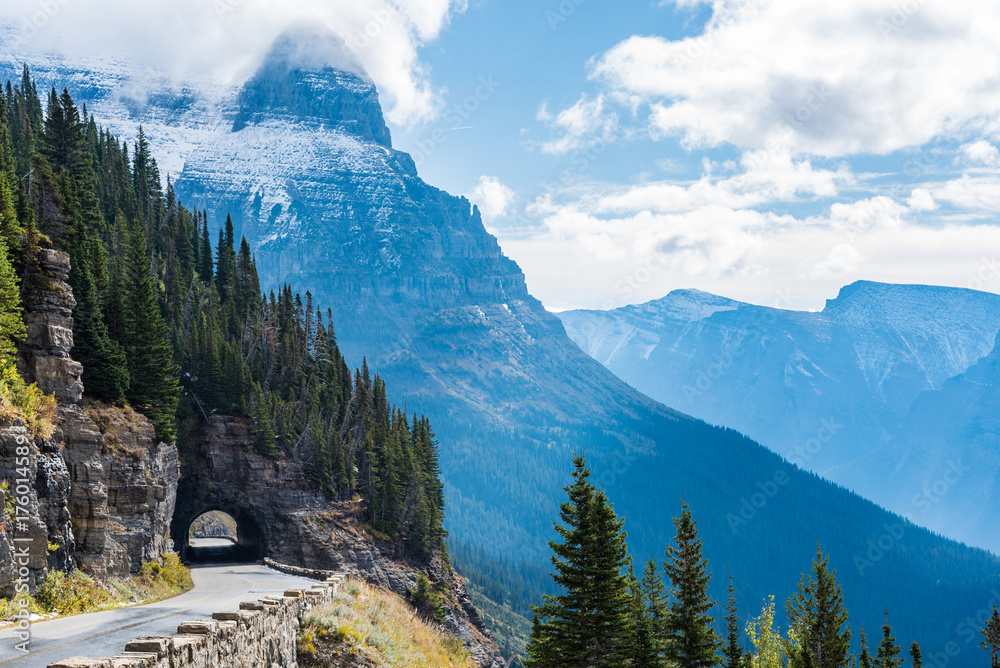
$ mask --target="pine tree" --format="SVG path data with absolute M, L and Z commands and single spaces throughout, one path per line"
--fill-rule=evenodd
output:
M 862 626 L 860 637 L 860 653 L 858 657 L 858 668 L 873 668 L 873 664 L 871 656 L 870 656 L 867 644 L 867 638 L 863 627 Z
M 727 634 L 723 654 L 725 668 L 741 668 L 744 651 L 740 643 L 740 623 L 732 576 L 730 572 L 727 590 L 728 597 L 725 609 L 727 613 L 724 619 Z
M 829 558 L 824 556 L 818 545 L 811 575 L 801 575 L 797 591 L 786 603 L 786 611 L 791 627 L 805 651 L 797 654 L 792 661 L 793 668 L 804 668 L 803 657 L 808 655 L 808 661 L 817 668 L 839 668 L 849 662 L 851 632 L 840 586 L 836 581 L 836 571 L 829 568 Z
M 892 629 L 888 621 L 889 613 L 887 608 L 885 614 L 885 620 L 882 627 L 883 633 L 882 641 L 878 649 L 876 660 L 876 666 L 879 668 L 901 668 L 903 660 L 900 647 L 895 644 L 895 639 L 892 635 Z
M 666 624 L 668 616 L 668 603 L 664 585 L 655 560 L 650 557 L 645 566 L 642 582 L 643 595 L 650 620 L 651 631 L 656 655 L 660 658 L 660 666 L 663 662 L 662 656 L 666 650 L 665 644 L 668 633 Z
M 994 604 L 992 616 L 980 630 L 984 637 L 979 646 L 984 649 L 990 656 L 991 660 L 991 668 L 1000 668 L 1000 613 Z
M 626 657 L 631 668 L 659 668 L 661 664 L 660 658 L 655 646 L 652 621 L 645 603 L 645 599 L 641 583 L 635 576 L 632 562 L 630 558 L 628 569 L 628 582 L 630 599 L 629 604 L 629 636 L 627 644 Z
M 682 516 L 674 519 L 676 534 L 674 544 L 667 546 L 664 570 L 671 582 L 669 589 L 671 598 L 667 621 L 666 655 L 668 662 L 682 668 L 695 668 L 705 666 L 715 666 L 717 662 L 716 654 L 722 644 L 713 626 L 714 620 L 709 613 L 715 602 L 710 599 L 708 592 L 711 576 L 708 567 L 708 561 L 703 556 L 702 544 L 688 504 L 682 501 Z
M 168 331 L 160 311 L 158 291 L 153 281 L 143 231 L 137 228 L 130 236 L 126 265 L 127 288 L 125 330 L 126 338 L 122 343 L 126 349 L 130 382 L 126 398 L 145 413 L 156 429 L 157 439 L 170 442 L 173 438 L 175 414 L 180 386 L 177 377 L 179 370 L 172 362 L 172 348 L 168 340 Z
M 5 363 L 12 362 L 16 354 L 17 344 L 24 337 L 26 330 L 22 317 L 19 283 L 8 257 L 6 243 L 0 238 L 0 361 Z
M 912 660 L 912 668 L 923 668 L 921 651 L 918 642 L 913 642 L 910 649 L 910 653 Z
M 565 593 L 545 598 L 545 604 L 536 610 L 541 619 L 528 647 L 529 660 L 524 663 L 531 668 L 558 668 L 585 665 L 600 668 L 620 666 L 628 649 L 620 645 L 627 636 L 628 586 L 623 570 L 626 562 L 625 534 L 622 529 L 623 521 L 618 519 L 604 493 L 597 491 L 589 480 L 590 472 L 583 457 L 577 455 L 574 459 L 574 483 L 565 488 L 569 499 L 560 508 L 560 524 L 554 524 L 560 541 L 549 541 L 553 551 L 554 581 Z

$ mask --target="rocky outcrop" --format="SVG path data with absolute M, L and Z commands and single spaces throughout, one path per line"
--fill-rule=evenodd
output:
M 197 668 L 223 666 L 234 668 L 259 668 L 264 666 L 283 668 L 297 668 L 297 639 L 302 618 L 307 610 L 331 602 L 333 595 L 343 586 L 344 576 L 336 576 L 327 582 L 305 589 L 287 590 L 282 597 L 275 596 L 241 603 L 239 611 L 215 612 L 210 620 L 193 620 L 180 624 L 175 636 L 145 636 L 128 643 L 123 653 L 111 658 L 71 658 L 51 664 L 47 668 Z
M 359 522 L 363 509 L 360 503 L 330 501 L 323 493 L 308 483 L 300 461 L 274 460 L 255 451 L 251 422 L 246 418 L 212 415 L 203 426 L 197 441 L 184 451 L 183 476 L 179 485 L 172 532 L 176 544 L 183 550 L 190 522 L 208 510 L 223 510 L 237 521 L 238 543 L 245 553 L 254 554 L 310 572 L 325 571 L 344 572 L 404 596 L 415 587 L 419 565 L 408 563 L 393 547 L 366 533 Z M 460 640 L 482 666 L 503 666 L 503 662 L 489 632 L 473 606 L 461 578 L 438 563 L 422 567 L 433 580 L 449 582 L 445 627 Z
M 80 568 L 95 575 L 125 575 L 138 572 L 143 562 L 154 560 L 173 547 L 169 535 L 169 525 L 173 515 L 179 471 L 176 446 L 156 442 L 153 427 L 144 417 L 128 410 L 69 405 L 60 407 L 56 438 L 63 446 L 63 454 L 73 481 L 69 504 L 76 541 L 75 560 Z
M 173 511 L 178 473 L 176 446 L 156 442 L 153 428 L 144 417 L 126 409 L 80 405 L 83 392 L 82 366 L 71 358 L 74 297 L 66 281 L 71 267 L 67 254 L 42 248 L 34 270 L 25 276 L 24 317 L 28 334 L 20 350 L 18 368 L 24 378 L 55 397 L 58 403 L 53 436 L 33 438 L 20 422 L 0 426 L 0 479 L 8 486 L 3 499 L 17 501 L 0 526 L 0 595 L 11 596 L 19 577 L 33 592 L 49 569 L 80 568 L 97 576 L 137 573 L 144 561 L 152 560 L 171 548 L 169 524 Z

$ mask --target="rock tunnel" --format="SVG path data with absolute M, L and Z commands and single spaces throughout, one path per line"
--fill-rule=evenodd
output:
M 237 507 L 215 505 L 203 508 L 199 511 L 185 511 L 181 517 L 176 510 L 172 527 L 172 536 L 175 548 L 185 563 L 218 562 L 251 562 L 261 560 L 264 555 L 264 542 L 260 527 L 250 511 Z M 194 522 L 214 512 L 228 516 L 235 524 L 236 528 L 234 532 L 211 535 L 201 535 L 190 530 Z

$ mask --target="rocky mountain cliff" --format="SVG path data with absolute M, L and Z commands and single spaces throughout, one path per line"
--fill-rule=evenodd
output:
M 21 549 L 26 548 L 29 558 L 27 583 L 33 591 L 50 569 L 78 568 L 97 576 L 137 574 L 144 562 L 154 560 L 171 548 L 169 526 L 174 510 L 179 472 L 176 446 L 155 442 L 153 428 L 144 417 L 129 410 L 82 404 L 81 365 L 71 359 L 73 294 L 66 282 L 70 266 L 67 254 L 42 249 L 38 274 L 26 277 L 33 289 L 25 291 L 25 318 L 29 334 L 20 352 L 20 369 L 26 379 L 57 398 L 56 430 L 50 438 L 31 438 L 24 426 L 18 423 L 0 427 L 0 479 L 8 484 L 8 492 L 23 509 L 6 515 L 0 533 L 0 594 L 12 596 Z
M 896 632 L 936 648 L 951 640 L 951 621 L 980 610 L 984 593 L 999 583 L 1000 559 L 939 538 L 907 523 L 903 536 L 868 569 L 857 569 L 855 559 L 900 519 L 864 500 L 800 470 L 740 434 L 713 427 L 656 403 L 625 384 L 571 342 L 559 321 L 527 292 L 524 276 L 484 228 L 477 209 L 420 181 L 410 157 L 390 149 L 378 135 L 379 123 L 358 124 L 355 111 L 315 110 L 299 103 L 325 85 L 327 100 L 357 99 L 337 106 L 346 110 L 369 109 L 370 93 L 357 73 L 305 60 L 290 68 L 266 61 L 248 84 L 225 94 L 221 103 L 149 85 L 144 105 L 126 96 L 134 76 L 103 63 L 69 63 L 53 58 L 34 71 L 43 80 L 97 82 L 78 91 L 99 120 L 127 137 L 140 121 L 165 164 L 184 164 L 175 184 L 186 205 L 207 209 L 215 226 L 229 213 L 256 252 L 262 282 L 274 286 L 286 280 L 332 311 L 340 347 L 357 364 L 363 355 L 409 409 L 428 414 L 441 440 L 451 535 L 513 560 L 547 565 L 549 538 L 574 449 L 586 451 L 595 475 L 627 520 L 631 550 L 642 558 L 662 553 L 683 495 L 694 507 L 708 554 L 718 572 L 730 564 L 743 600 L 754 602 L 771 593 L 783 600 L 813 557 L 817 538 L 833 556 L 854 619 L 877 625 L 887 604 L 893 609 Z M 748 505 L 762 489 L 775 490 L 760 506 Z M 971 646 L 962 655 L 975 665 Z M 716 578 L 719 599 L 724 578 Z
M 945 495 L 930 514 L 912 500 L 947 471 L 947 461 L 966 458 L 975 434 L 945 438 L 940 433 L 956 427 L 954 411 L 926 411 L 929 399 L 991 351 L 1000 327 L 1000 296 L 968 290 L 858 282 L 844 288 L 820 313 L 800 312 L 754 306 L 695 291 L 677 291 L 660 300 L 610 311 L 576 311 L 559 314 L 570 336 L 582 349 L 639 390 L 709 422 L 730 427 L 748 435 L 800 465 L 854 490 L 919 523 L 956 539 L 1000 551 L 1000 535 L 971 518 L 992 516 L 999 508 L 989 489 L 1000 470 L 993 456 L 975 459 L 984 468 L 980 477 L 963 479 L 963 492 Z M 913 424 L 918 414 L 927 438 L 903 437 L 904 424 Z M 819 447 L 811 445 L 826 424 L 837 425 Z M 912 467 L 914 461 L 927 462 L 927 467 Z

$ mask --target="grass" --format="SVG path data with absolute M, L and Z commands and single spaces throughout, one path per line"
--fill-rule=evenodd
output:
M 96 579 L 78 570 L 68 573 L 56 570 L 50 571 L 45 580 L 38 588 L 34 597 L 26 596 L 28 607 L 32 613 L 47 617 L 76 615 L 154 602 L 175 596 L 188 590 L 193 586 L 189 569 L 184 566 L 176 554 L 167 554 L 162 563 L 148 562 L 143 566 L 141 575 L 125 578 Z M 21 610 L 15 600 L 0 599 L 0 625 Z
M 57 407 L 54 395 L 46 395 L 34 383 L 29 385 L 20 377 L 12 361 L 0 359 L 0 424 L 10 424 L 19 419 L 25 425 L 32 439 L 38 438 L 45 439 L 50 437 L 54 431 L 53 420 Z
M 124 424 L 131 433 L 140 433 L 141 417 L 134 409 L 127 405 L 120 407 L 108 404 L 88 397 L 83 404 L 88 416 L 96 424 L 103 437 L 103 444 L 102 453 L 121 459 L 129 457 L 139 461 L 145 454 L 143 448 L 134 446 L 130 447 L 124 444 L 117 425 Z
M 423 620 L 400 596 L 351 579 L 330 603 L 306 614 L 299 639 L 300 666 L 342 665 L 373 665 L 406 668 L 423 667 L 430 668 L 473 667 L 473 663 L 459 640 L 451 636 L 438 626 Z M 366 659 L 356 664 L 323 663 L 322 658 L 329 655 L 332 649 Z

